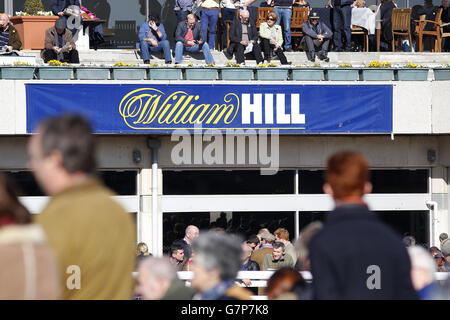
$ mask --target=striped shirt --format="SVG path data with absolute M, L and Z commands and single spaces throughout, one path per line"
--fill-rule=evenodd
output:
M 9 28 L 6 30 L 5 30 L 2 28 L 0 32 L 0 48 L 3 48 L 5 46 L 9 46 Z

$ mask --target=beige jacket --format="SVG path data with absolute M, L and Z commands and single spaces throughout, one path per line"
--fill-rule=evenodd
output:
M 282 46 L 283 42 L 282 30 L 280 25 L 275 25 L 271 28 L 270 29 L 267 23 L 268 22 L 264 22 L 260 24 L 260 27 L 259 34 L 261 38 L 270 39 L 272 38 L 272 29 L 275 29 L 275 40 L 279 48 L 280 47 Z
M 15 225 L 0 228 L 0 300 L 11 300 L 60 299 L 61 291 L 59 280 L 59 268 L 53 253 L 46 244 L 46 237 L 43 230 L 40 226 L 33 224 L 28 225 Z

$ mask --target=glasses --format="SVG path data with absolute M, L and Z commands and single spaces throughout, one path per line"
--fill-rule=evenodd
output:
M 273 18 L 268 18 L 268 22 L 270 20 L 271 21 L 275 21 L 275 19 Z

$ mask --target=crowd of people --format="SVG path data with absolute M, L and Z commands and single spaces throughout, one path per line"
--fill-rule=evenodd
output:
M 182 64 L 183 53 L 202 52 L 206 64 L 216 64 L 212 52 L 217 51 L 216 38 L 220 14 L 221 18 L 221 48 L 225 56 L 230 60 L 234 54 L 237 64 L 245 64 L 246 59 L 255 59 L 257 64 L 265 62 L 269 63 L 276 57 L 282 65 L 289 64 L 284 52 L 292 52 L 291 21 L 293 8 L 298 7 L 310 8 L 310 4 L 304 0 L 266 0 L 262 1 L 250 0 L 180 0 L 175 2 L 174 10 L 177 18 L 177 25 L 174 36 L 175 42 L 169 43 L 165 27 L 160 20 L 159 12 L 150 13 L 147 21 L 141 24 L 139 31 L 139 45 L 144 64 L 150 64 L 151 52 L 163 52 L 165 64 Z M 333 45 L 336 52 L 352 50 L 352 8 L 363 8 L 365 4 L 363 0 L 330 0 L 327 6 L 332 8 L 332 17 L 326 24 L 315 10 L 309 10 L 309 17 L 302 27 L 303 36 L 299 47 L 305 51 L 308 61 L 315 62 L 316 58 L 328 62 L 328 52 Z M 52 0 L 52 12 L 60 17 L 53 27 L 46 31 L 45 40 L 45 47 L 41 54 L 45 64 L 52 59 L 75 64 L 80 62 L 73 37 L 77 29 L 67 30 L 67 16 L 65 12 L 68 6 L 80 6 L 79 0 Z M 381 23 L 381 49 L 390 51 L 392 42 L 391 19 L 393 9 L 397 7 L 394 0 L 382 0 L 380 6 L 372 8 L 373 12 L 378 12 Z M 11 23 L 7 15 L 3 13 L 0 17 L 0 48 L 12 54 L 21 48 L 20 36 Z M 442 23 L 450 22 L 449 1 L 443 0 L 440 7 L 433 5 L 432 0 L 425 0 L 424 5 L 413 6 L 411 18 L 411 30 L 415 31 L 415 22 L 421 15 L 425 15 L 427 20 L 434 20 L 438 9 L 442 8 Z M 258 7 L 274 7 L 264 22 L 257 27 Z M 443 51 L 449 51 L 450 42 L 443 38 Z M 375 36 L 371 34 L 371 44 L 376 43 Z M 425 41 L 425 50 L 430 50 L 429 42 Z M 446 26 L 443 32 L 448 32 L 450 26 Z
M 292 236 L 286 228 L 261 228 L 257 233 L 246 236 L 224 228 L 227 224 L 225 215 L 221 215 L 212 229 L 201 229 L 195 225 L 187 225 L 183 236 L 173 241 L 168 252 L 161 257 L 150 253 L 146 243 L 135 244 L 135 227 L 131 217 L 118 203 L 111 199 L 112 194 L 96 177 L 95 142 L 90 125 L 82 116 L 70 114 L 47 119 L 38 126 L 36 135 L 31 136 L 28 146 L 29 165 L 41 187 L 51 198 L 42 212 L 34 218 L 20 202 L 14 184 L 4 175 L 0 173 L 0 270 L 0 299 L 181 299 L 199 299 L 206 300 L 229 299 L 248 300 L 258 293 L 272 299 L 450 299 L 450 282 L 440 285 L 435 272 L 450 272 L 450 240 L 447 233 L 440 234 L 440 248 L 432 247 L 427 251 L 410 236 L 402 238 L 371 213 L 362 197 L 372 189 L 369 177 L 369 165 L 364 157 L 356 152 L 339 152 L 328 159 L 323 190 L 334 199 L 335 207 L 325 223 L 314 222 L 303 228 L 298 239 L 291 243 Z M 252 288 L 252 279 L 237 279 L 238 271 L 274 271 L 265 288 Z M 179 279 L 176 271 L 192 271 L 193 276 L 188 287 Z M 313 282 L 307 282 L 299 271 L 311 271 Z M 137 270 L 137 280 L 131 275 Z

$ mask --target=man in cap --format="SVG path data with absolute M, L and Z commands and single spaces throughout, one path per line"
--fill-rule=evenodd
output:
M 261 271 L 263 268 L 263 263 L 264 259 L 267 254 L 272 254 L 274 248 L 273 247 L 273 243 L 274 243 L 276 239 L 274 235 L 269 232 L 263 232 L 261 235 L 261 247 L 257 250 L 256 250 L 252 253 L 251 260 L 258 262 Z
M 79 55 L 74 41 L 72 36 L 72 32 L 66 28 L 66 20 L 62 18 L 55 21 L 55 26 L 46 30 L 45 39 L 45 48 L 43 52 L 43 58 L 45 63 L 51 60 L 58 60 L 62 62 L 75 63 L 79 63 Z
M 301 44 L 306 54 L 309 61 L 314 62 L 316 54 L 320 60 L 324 60 L 325 62 L 329 62 L 329 58 L 327 57 L 330 40 L 333 34 L 327 25 L 321 21 L 319 16 L 316 12 L 312 12 L 309 17 L 309 20 L 303 24 L 302 28 L 304 35 Z

